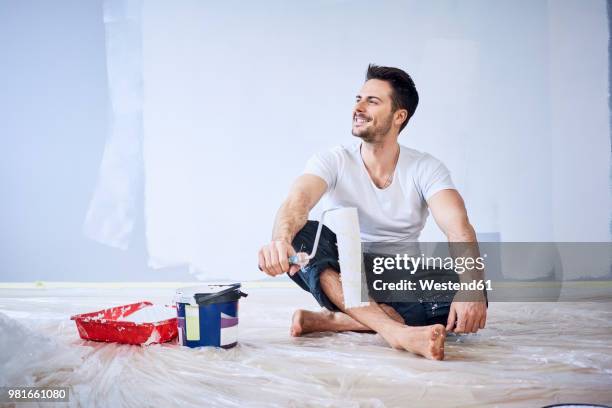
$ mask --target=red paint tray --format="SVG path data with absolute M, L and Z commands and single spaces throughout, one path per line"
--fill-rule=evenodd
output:
M 75 321 L 79 334 L 82 339 L 96 341 L 146 345 L 153 343 L 161 343 L 169 341 L 176 337 L 178 332 L 177 325 L 177 317 L 157 322 L 145 323 L 138 323 L 118 320 L 146 307 L 153 306 L 152 302 L 144 301 L 142 302 L 114 307 L 94 312 L 75 315 L 70 318 Z

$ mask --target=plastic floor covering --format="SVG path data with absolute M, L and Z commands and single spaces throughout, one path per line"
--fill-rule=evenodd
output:
M 162 304 L 171 302 L 173 289 L 114 289 L 110 288 L 0 289 L 0 386 L 69 386 L 71 401 L 51 406 L 109 407 L 201 407 L 205 406 L 242 407 L 458 407 L 539 407 L 560 402 L 612 404 L 612 304 L 604 302 L 516 303 L 491 303 L 487 328 L 474 335 L 449 336 L 446 341 L 444 361 L 432 361 L 388 347 L 379 335 L 364 333 L 319 333 L 293 339 L 289 334 L 290 317 L 296 308 L 319 309 L 308 294 L 296 288 L 245 288 L 250 296 L 240 301 L 239 346 L 229 350 L 209 348 L 191 349 L 172 343 L 136 346 L 88 342 L 80 339 L 71 315 L 144 300 Z

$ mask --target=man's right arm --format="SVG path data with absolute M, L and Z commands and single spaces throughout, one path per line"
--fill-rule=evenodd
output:
M 306 224 L 310 210 L 316 205 L 327 189 L 327 184 L 322 178 L 311 174 L 304 174 L 296 179 L 287 198 L 278 210 L 273 228 L 272 241 L 259 250 L 259 268 L 272 277 L 287 272 L 294 273 L 299 269 L 299 265 L 289 265 L 288 258 L 296 254 L 291 244 L 298 231 Z

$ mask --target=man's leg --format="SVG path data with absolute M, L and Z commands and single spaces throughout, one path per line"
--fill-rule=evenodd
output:
M 307 333 L 318 332 L 326 332 L 330 331 L 334 332 L 351 331 L 371 331 L 371 329 L 358 322 L 348 315 L 339 311 L 330 311 L 326 309 L 319 311 L 312 311 L 299 309 L 294 312 L 290 331 L 292 336 L 297 337 Z
M 331 312 L 311 312 L 299 310 L 294 313 L 291 329 L 291 334 L 297 336 L 314 331 L 369 331 L 373 330 L 381 334 L 393 347 L 410 350 L 432 358 L 440 358 L 440 348 L 443 356 L 444 337 L 440 341 L 437 330 L 444 327 L 438 324 L 432 336 L 436 338 L 434 350 L 430 351 L 426 350 L 429 340 L 425 335 L 427 330 L 434 326 L 420 327 L 411 327 L 405 326 L 403 318 L 392 308 L 386 305 L 372 304 L 377 317 L 384 317 L 384 321 L 395 324 L 387 330 L 371 325 L 368 318 L 359 317 L 355 314 L 363 315 L 362 311 L 368 311 L 371 307 L 350 309 L 357 312 L 347 314 L 343 306 L 342 288 L 337 271 L 339 267 L 335 233 L 324 226 L 315 259 L 311 260 L 307 271 L 297 273 L 291 277 L 299 286 L 313 294 L 318 303 Z M 308 221 L 304 228 L 300 230 L 294 239 L 293 244 L 296 251 L 311 251 L 318 224 L 312 221 Z M 327 268 L 322 271 L 333 280 L 332 288 L 322 288 L 323 278 L 318 269 L 321 264 L 327 264 Z M 408 331 L 399 331 L 398 327 L 412 329 Z M 327 292 L 337 295 L 333 298 L 327 296 Z M 425 343 L 424 345 L 411 345 L 416 342 Z
M 439 324 L 419 327 L 409 326 L 395 320 L 385 313 L 377 303 L 373 302 L 368 306 L 345 309 L 341 283 L 338 273 L 329 267 L 320 274 L 320 281 L 323 291 L 332 302 L 343 312 L 364 326 L 373 330 L 382 336 L 389 345 L 396 349 L 403 349 L 431 359 L 442 360 L 444 356 L 444 343 L 446 334 L 444 326 Z
M 336 235 L 325 226 L 323 226 L 320 239 L 315 258 L 310 261 L 306 271 L 300 271 L 289 277 L 303 289 L 311 293 L 323 309 L 317 312 L 299 309 L 294 312 L 290 331 L 292 336 L 298 336 L 312 332 L 333 331 L 371 331 L 371 329 L 365 326 L 338 310 L 332 302 L 322 292 L 319 282 L 319 271 L 328 267 L 337 270 L 339 269 Z M 298 252 L 311 252 L 318 227 L 318 221 L 308 221 L 304 227 L 297 234 L 292 243 L 294 248 Z
M 326 309 L 316 312 L 301 309 L 297 309 L 293 315 L 291 329 L 291 335 L 295 337 L 314 332 L 320 332 L 331 331 L 335 332 L 350 331 L 373 331 L 369 328 L 345 313 L 340 311 L 333 312 Z M 391 307 L 384 304 L 378 304 L 389 317 L 398 322 L 404 324 L 403 318 Z

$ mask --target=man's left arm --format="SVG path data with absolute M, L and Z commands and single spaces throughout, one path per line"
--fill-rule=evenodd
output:
M 426 201 L 437 224 L 447 237 L 451 254 L 454 259 L 460 257 L 476 259 L 480 256 L 475 232 L 469 221 L 464 202 L 460 194 L 455 189 L 445 189 L 436 193 Z M 483 329 L 486 323 L 487 309 L 483 292 L 464 292 L 458 291 L 451 304 L 446 330 L 458 333 L 476 333 L 479 329 Z M 484 273 L 482 269 L 471 268 L 459 275 L 461 283 L 484 279 Z

